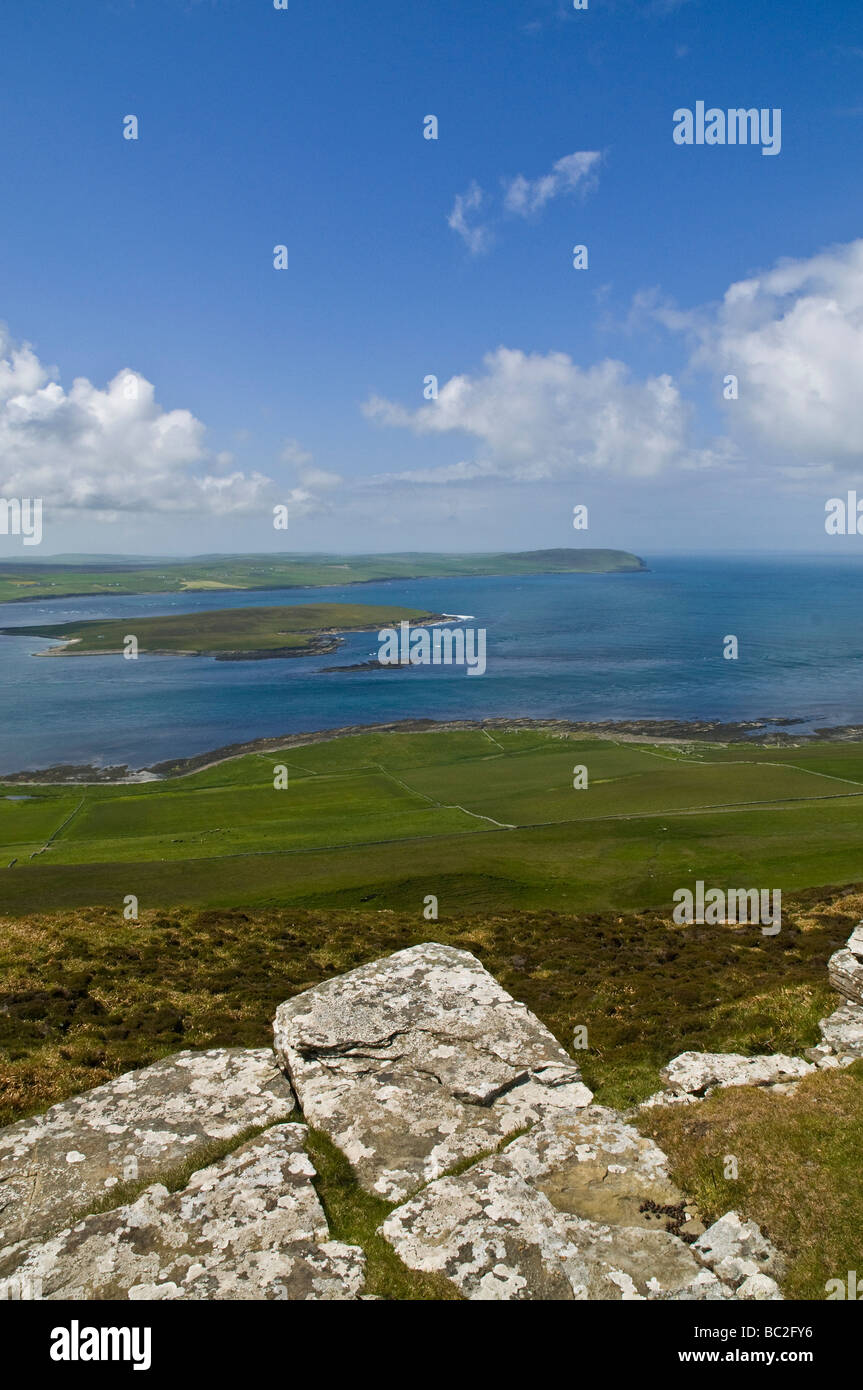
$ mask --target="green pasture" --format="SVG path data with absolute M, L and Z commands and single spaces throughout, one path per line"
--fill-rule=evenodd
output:
M 713 886 L 798 888 L 860 881 L 863 856 L 863 745 L 814 744 L 796 748 L 625 743 L 532 730 L 370 733 L 301 744 L 224 761 L 182 777 L 128 784 L 0 786 L 0 909 L 17 912 L 89 903 L 110 904 L 133 892 L 149 904 L 410 908 L 430 893 L 438 896 L 441 915 L 527 907 L 571 911 L 666 908 L 675 890 L 700 878 Z M 587 789 L 572 787 L 575 767 L 587 768 Z M 278 767 L 287 767 L 288 787 L 276 787 Z

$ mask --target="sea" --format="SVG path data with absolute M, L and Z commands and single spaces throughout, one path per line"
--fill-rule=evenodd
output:
M 240 662 L 183 656 L 91 656 L 39 659 L 46 639 L 0 635 L 0 774 L 64 764 L 125 765 L 135 769 L 257 738 L 414 719 L 553 718 L 581 721 L 648 719 L 745 721 L 766 718 L 796 718 L 799 732 L 863 721 L 863 557 L 717 558 L 645 556 L 648 572 L 613 575 L 561 575 L 403 580 L 341 587 L 54 600 L 0 605 L 0 628 L 108 617 L 127 619 L 132 633 L 136 618 L 174 612 L 319 602 L 384 603 L 465 616 L 465 625 L 486 630 L 486 672 L 470 677 L 464 668 L 441 666 L 326 672 L 324 666 L 361 664 L 377 656 L 377 633 L 349 633 L 337 652 L 311 657 Z M 737 637 L 737 660 L 726 659 L 730 636 Z

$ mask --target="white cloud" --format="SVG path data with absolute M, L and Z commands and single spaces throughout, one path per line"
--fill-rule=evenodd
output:
M 407 470 L 379 475 L 370 480 L 372 485 L 379 484 L 404 483 L 412 485 L 437 485 L 455 482 L 475 481 L 495 477 L 497 470 L 492 462 L 463 461 L 458 463 L 436 467 Z
M 488 249 L 491 243 L 490 229 L 483 224 L 472 222 L 470 217 L 479 210 L 483 204 L 485 195 L 479 185 L 473 181 L 467 193 L 456 196 L 454 206 L 447 218 L 448 225 L 461 236 L 471 253 L 476 255 Z
M 503 347 L 487 355 L 480 371 L 455 375 L 440 388 L 438 398 L 415 409 L 375 396 L 363 407 L 368 418 L 424 436 L 460 434 L 475 441 L 475 449 L 442 464 L 394 472 L 374 481 L 416 486 L 474 484 L 493 479 L 537 483 L 594 475 L 652 479 L 684 470 L 746 468 L 748 478 L 771 474 L 792 488 L 859 471 L 863 458 L 863 239 L 799 260 L 787 260 L 730 286 L 721 302 L 684 311 L 649 291 L 637 296 L 629 326 L 634 330 L 649 318 L 688 338 L 690 367 L 708 371 L 717 398 L 727 374 L 739 377 L 739 399 L 723 403 L 727 436 L 706 445 L 693 442 L 694 407 L 668 372 L 637 378 L 624 363 L 611 358 L 583 368 L 562 352 L 528 353 Z
M 564 157 L 557 161 L 550 172 L 534 180 L 529 180 L 520 174 L 505 184 L 505 205 L 508 210 L 525 217 L 541 211 L 550 200 L 564 193 L 574 192 L 580 188 L 583 193 L 596 184 L 595 168 L 601 157 L 599 151 L 580 151 Z
M 54 510 L 86 510 L 107 521 L 124 512 L 229 514 L 256 511 L 276 499 L 273 481 L 261 473 L 231 469 L 233 455 L 224 451 L 210 461 L 203 443 L 205 427 L 188 409 L 165 411 L 156 403 L 154 388 L 141 374 L 124 368 L 101 390 L 84 377 L 76 378 L 67 392 L 56 382 L 56 370 L 43 366 L 29 344 L 15 344 L 0 326 L 0 495 L 40 497 Z
M 320 491 L 329 491 L 341 485 L 343 480 L 340 474 L 314 467 L 310 467 L 302 470 L 300 474 L 301 481 L 307 488 L 316 489 Z
M 599 151 L 579 151 L 557 160 L 550 172 L 531 181 L 520 174 L 511 179 L 502 179 L 504 211 L 524 217 L 536 215 L 553 199 L 565 193 L 586 192 L 596 185 L 596 168 L 601 158 Z M 477 255 L 487 251 L 493 243 L 492 221 L 494 202 L 474 179 L 467 192 L 456 196 L 453 208 L 447 218 L 448 225 L 461 237 L 472 254 Z M 478 220 L 481 211 L 486 220 Z
M 690 412 L 671 376 L 664 374 L 636 381 L 622 362 L 610 360 L 582 369 L 566 353 L 530 354 L 502 347 L 486 356 L 481 374 L 453 376 L 440 390 L 438 399 L 413 410 L 375 396 L 363 406 L 367 416 L 386 425 L 405 427 L 420 435 L 457 432 L 473 436 L 479 443 L 478 457 L 472 461 L 395 475 L 398 479 L 440 484 L 496 476 L 515 481 L 546 481 L 576 477 L 588 472 L 634 477 L 653 477 L 673 467 L 696 468 L 726 460 L 726 451 L 692 450 L 688 440 Z
M 304 449 L 298 440 L 291 438 L 286 439 L 280 455 L 281 462 L 295 466 L 302 466 L 312 463 L 313 455 Z
M 721 304 L 709 314 L 663 316 L 670 326 L 689 328 L 699 340 L 693 361 L 714 371 L 718 380 L 727 373 L 739 377 L 739 400 L 727 403 L 728 430 L 749 432 L 761 445 L 767 445 L 780 463 L 787 457 L 811 467 L 860 465 L 863 449 L 863 239 L 826 250 L 808 259 L 780 261 L 774 268 L 730 285 Z
M 342 484 L 343 480 L 339 474 L 322 469 L 314 465 L 314 455 L 302 447 L 298 440 L 292 438 L 286 440 L 280 454 L 281 462 L 293 468 L 304 488 L 319 491 L 329 491 Z

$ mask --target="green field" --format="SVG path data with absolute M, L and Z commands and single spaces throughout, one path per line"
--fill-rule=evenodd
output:
M 0 1119 L 5 1124 L 183 1047 L 268 1046 L 276 1005 L 325 979 L 413 943 L 433 939 L 470 950 L 571 1049 L 574 1027 L 587 1027 L 589 1046 L 571 1053 L 599 1102 L 626 1109 L 659 1087 L 661 1066 L 682 1050 L 801 1053 L 818 1040 L 818 1021 L 837 1006 L 825 968 L 862 913 L 863 743 L 788 747 L 633 742 L 495 726 L 483 729 L 359 733 L 226 759 L 177 777 L 123 784 L 8 784 L 0 788 Z M 709 1221 L 732 1208 L 760 1224 L 788 1257 L 787 1296 L 821 1299 L 828 1279 L 854 1266 L 863 1211 L 858 1138 L 863 1117 L 863 1062 L 845 1072 L 816 1072 L 791 1097 L 740 1086 L 695 1106 L 643 1111 L 635 1122 L 664 1145 L 673 1175 Z M 783 890 L 782 932 L 769 938 L 753 927 L 674 924 L 672 893 L 698 878 L 716 887 L 777 887 Z M 436 1297 L 411 1282 L 388 1282 L 374 1250 L 379 1213 L 357 1203 L 357 1182 L 334 1150 L 314 1151 L 335 1230 L 365 1244 L 383 1297 Z M 747 1155 L 734 1182 L 723 1177 L 722 1154 Z M 437 921 L 422 914 L 430 893 L 440 901 Z M 587 789 L 572 787 L 576 766 L 588 769 Z M 122 915 L 129 894 L 139 899 L 136 920 Z M 278 768 L 287 768 L 287 787 L 273 786 Z
M 133 892 L 144 905 L 361 907 L 413 909 L 430 893 L 438 897 L 441 917 L 521 908 L 572 911 L 666 909 L 675 890 L 702 879 L 714 886 L 795 889 L 860 881 L 863 832 L 863 744 L 814 744 L 791 748 L 654 744 L 568 737 L 534 728 L 516 731 L 371 732 L 234 758 L 187 775 L 134 784 L 54 785 L 10 784 L 0 789 L 0 910 L 23 911 L 90 904 L 114 905 Z M 587 768 L 588 788 L 573 789 L 574 767 Z M 274 786 L 280 766 L 287 768 L 287 788 Z
M 345 631 L 372 631 L 407 621 L 416 625 L 430 621 L 434 615 L 418 610 L 383 605 L 315 604 L 307 605 L 237 608 L 118 620 L 96 620 L 0 629 L 0 635 L 31 635 L 72 643 L 67 649 L 55 649 L 51 655 L 115 654 L 123 652 L 128 633 L 135 636 L 140 652 L 261 656 L 296 656 L 333 649 L 338 645 L 333 635 Z
M 152 562 L 108 561 L 94 557 L 93 561 L 0 562 L 0 602 L 97 594 L 135 594 L 174 593 L 192 590 L 255 589 L 337 585 L 394 579 L 547 573 L 597 573 L 634 572 L 646 568 L 637 556 L 619 550 L 562 548 L 548 550 L 492 554 L 455 554 L 417 553 L 353 556 L 318 554 L 280 556 L 268 555 L 207 556 L 182 560 L 166 559 Z

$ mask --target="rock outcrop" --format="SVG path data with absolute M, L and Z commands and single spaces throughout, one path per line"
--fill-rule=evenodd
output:
M 832 955 L 828 963 L 828 973 L 831 985 L 843 998 L 843 1003 L 828 1017 L 820 1021 L 821 1043 L 806 1053 L 820 1067 L 846 1066 L 863 1056 L 863 923 L 859 923 L 851 934 L 845 946 Z
M 807 1060 L 780 1054 L 747 1057 L 743 1055 L 687 1051 L 673 1058 L 659 1073 L 665 1089 L 650 1096 L 639 1108 L 694 1103 L 728 1086 L 755 1085 L 791 1095 L 800 1080 L 817 1069 L 844 1067 L 863 1057 L 863 926 L 862 922 L 854 929 L 845 947 L 833 954 L 828 963 L 829 982 L 846 999 L 829 1017 L 820 1020 L 821 1043 L 805 1051 Z
M 845 1003 L 826 1018 L 821 1020 L 819 1026 L 822 1037 L 821 1043 L 807 1053 L 819 1066 L 835 1066 L 846 1065 L 863 1056 L 863 1006 Z
M 263 1128 L 288 1117 L 294 1105 L 293 1093 L 269 1049 L 248 1050 L 232 1048 L 178 1054 L 51 1107 L 46 1113 L 0 1130 L 0 1247 L 55 1231 L 124 1181 L 155 1180 L 175 1165 L 199 1158 L 205 1163 L 212 1144 L 234 1139 L 250 1128 Z
M 181 1053 L 0 1132 L 0 1293 L 47 1299 L 353 1299 L 366 1297 L 364 1251 L 331 1239 L 307 1150 L 308 1124 L 323 1130 L 351 1161 L 361 1187 L 393 1205 L 379 1232 L 410 1270 L 446 1276 L 466 1300 L 714 1300 L 780 1298 L 781 1259 L 755 1226 L 730 1213 L 708 1230 L 669 1176 L 665 1154 L 616 1111 L 594 1104 L 575 1064 L 549 1031 L 468 953 L 429 942 L 332 979 L 281 1005 L 274 1020 L 275 1051 L 234 1049 Z M 687 1104 L 720 1085 L 784 1084 L 816 1068 L 800 1059 L 725 1057 L 687 1053 L 668 1064 L 665 1097 Z M 135 1200 L 123 1199 L 121 1182 L 149 1183 Z M 307 1123 L 285 1122 L 297 1100 Z M 214 1160 L 212 1144 L 234 1148 Z
M 555 1110 L 577 1111 L 593 1099 L 574 1063 L 553 1036 L 523 1004 L 515 1002 L 470 953 L 433 943 L 407 949 L 313 988 L 278 1007 L 274 1027 L 276 1053 L 291 1080 L 307 1121 L 324 1130 L 349 1158 L 363 1187 L 377 1195 L 396 1202 L 458 1163 L 493 1149 L 504 1137 Z
M 183 1190 L 171 1195 L 164 1186 L 152 1185 L 134 1203 L 87 1218 L 41 1243 L 27 1242 L 0 1253 L 0 1281 L 15 1279 L 48 1300 L 139 1299 L 171 1300 L 256 1299 L 354 1299 L 363 1287 L 365 1258 L 360 1248 L 331 1242 L 325 1216 L 312 1184 L 315 1171 L 304 1150 L 305 1126 L 291 1123 L 275 1126 L 215 1164 L 196 1172 Z
M 738 1054 L 704 1053 L 689 1051 L 678 1055 L 659 1073 L 663 1082 L 672 1093 L 699 1096 L 709 1095 L 717 1088 L 748 1085 L 773 1086 L 796 1081 L 816 1070 L 815 1065 L 802 1059 L 779 1054 L 748 1057 Z
M 833 954 L 828 963 L 828 972 L 831 985 L 852 1004 L 863 1008 L 863 922 L 854 929 L 845 947 Z
M 685 1200 L 668 1178 L 665 1157 L 656 1145 L 604 1107 L 592 1106 L 575 1115 L 554 1115 L 494 1156 L 482 1160 L 460 1175 L 437 1179 L 397 1209 L 385 1221 L 380 1230 L 409 1268 L 447 1275 L 469 1300 L 619 1300 L 672 1298 L 717 1299 L 734 1297 L 731 1286 L 722 1283 L 677 1234 L 665 1229 L 670 1212 L 683 1221 Z
M 754 1298 L 781 1298 L 775 1279 L 785 1273 L 785 1263 L 754 1222 L 743 1222 L 737 1212 L 731 1211 L 718 1220 L 694 1242 L 694 1249 L 710 1266 L 718 1277 L 738 1290 L 750 1281 L 757 1281 L 749 1286 Z

